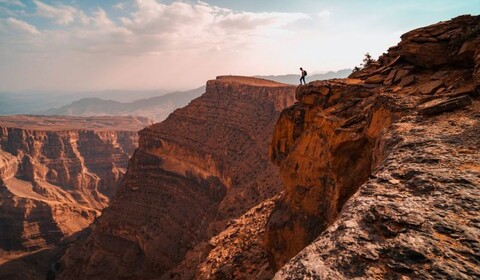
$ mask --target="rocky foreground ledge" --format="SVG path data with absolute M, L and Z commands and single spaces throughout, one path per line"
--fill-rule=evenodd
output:
M 268 221 L 265 240 L 265 245 L 271 266 L 280 269 L 274 279 L 478 279 L 480 275 L 479 255 L 480 249 L 480 102 L 478 98 L 480 87 L 480 16 L 462 16 L 451 20 L 406 33 L 399 44 L 380 57 L 378 61 L 353 74 L 347 79 L 314 82 L 298 88 L 296 96 L 298 103 L 283 111 L 275 128 L 271 151 L 273 161 L 278 164 L 285 188 L 285 196 L 280 200 Z

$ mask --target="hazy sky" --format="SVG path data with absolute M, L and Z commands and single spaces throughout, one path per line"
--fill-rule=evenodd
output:
M 411 29 L 446 20 L 461 14 L 480 14 L 480 0 L 394 1 L 358 0 L 334 1 L 312 0 L 211 0 L 197 1 L 138 0 L 132 1 L 88 0 L 51 1 L 47 0 L 0 0 L 0 91 L 8 91 L 30 89 L 61 90 L 150 89 L 187 89 L 202 85 L 207 80 L 223 74 L 261 75 L 295 73 L 301 65 L 310 72 L 352 68 L 360 63 L 365 52 L 370 52 L 375 58 L 398 42 L 400 35 Z

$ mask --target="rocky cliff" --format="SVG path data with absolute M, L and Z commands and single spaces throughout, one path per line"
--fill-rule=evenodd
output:
M 60 260 L 60 279 L 268 279 L 474 279 L 480 278 L 478 262 L 480 229 L 478 225 L 480 173 L 479 134 L 480 55 L 479 50 L 480 17 L 464 16 L 412 31 L 402 36 L 402 41 L 379 58 L 348 78 L 314 82 L 295 88 L 259 79 L 235 77 L 221 77 L 207 83 L 206 93 L 184 108 L 176 111 L 164 122 L 150 126 L 140 133 L 140 145 L 130 162 L 124 182 L 108 208 L 91 228 L 92 232 L 72 246 Z M 279 167 L 279 175 L 265 153 L 270 141 L 270 159 Z M 280 184 L 284 185 L 284 193 L 278 194 Z
M 0 223 L 2 230 L 0 234 L 0 249 L 6 251 L 31 251 L 56 243 L 61 239 L 88 226 L 107 204 L 110 196 L 114 193 L 125 171 L 128 160 L 138 143 L 137 131 L 149 123 L 147 119 L 141 118 L 119 117 L 89 118 L 24 116 L 0 116 Z
M 279 165 L 285 192 L 269 218 L 265 235 L 265 246 L 271 266 L 279 270 L 274 279 L 476 279 L 480 277 L 479 261 L 480 231 L 478 215 L 480 208 L 480 151 L 480 102 L 478 98 L 480 87 L 480 16 L 462 16 L 448 21 L 411 31 L 403 35 L 400 43 L 374 62 L 345 79 L 311 83 L 297 88 L 296 96 L 298 103 L 283 111 L 275 127 L 271 150 L 272 160 Z
M 172 278 L 191 278 L 196 272 L 196 264 L 202 262 L 208 252 L 206 241 L 223 230 L 231 219 L 238 217 L 257 204 L 277 194 L 282 189 L 277 169 L 270 161 L 268 155 L 268 145 L 271 139 L 271 131 L 282 109 L 293 104 L 295 87 L 255 78 L 225 76 L 207 82 L 206 92 L 187 106 L 174 112 L 163 122 L 148 127 L 140 132 L 140 144 L 129 164 L 125 180 L 109 206 L 94 225 L 92 234 L 68 250 L 61 262 L 63 269 L 59 279 L 129 279 Z M 188 258 L 187 265 L 181 263 Z

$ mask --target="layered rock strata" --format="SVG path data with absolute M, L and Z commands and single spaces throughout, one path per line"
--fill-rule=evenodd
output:
M 187 278 L 195 273 L 196 267 L 179 266 L 184 259 L 192 256 L 196 249 L 225 228 L 229 220 L 240 216 L 253 206 L 278 193 L 281 187 L 277 169 L 268 159 L 268 145 L 271 139 L 271 131 L 282 109 L 293 104 L 295 87 L 255 78 L 224 76 L 208 82 L 205 94 L 194 100 L 187 106 L 172 113 L 164 122 L 153 125 L 140 132 L 140 145 L 130 162 L 124 182 L 109 206 L 94 225 L 92 234 L 86 239 L 72 247 L 62 259 L 63 270 L 59 279 L 90 278 L 125 279 L 129 278 L 146 279 L 157 277 L 174 277 Z M 194 260 L 199 264 L 206 255 L 205 251 Z M 112 266 L 116 269 L 104 269 Z
M 0 222 L 2 230 L 0 234 L 0 249 L 6 251 L 29 251 L 55 244 L 63 238 L 88 226 L 107 204 L 110 195 L 114 193 L 124 173 L 128 160 L 138 143 L 137 130 L 150 122 L 143 118 L 118 117 L 90 118 L 16 116 L 0 117 Z
M 274 279 L 476 279 L 480 277 L 478 257 L 480 236 L 478 217 L 480 206 L 479 140 L 480 124 L 478 66 L 480 51 L 480 16 L 462 16 L 457 18 L 406 33 L 399 44 L 380 57 L 378 61 L 351 75 L 349 79 L 314 82 L 297 89 L 297 104 L 283 111 L 276 126 L 271 147 L 272 160 L 279 165 L 285 193 L 269 218 L 265 238 L 265 245 L 271 266 L 279 270 Z

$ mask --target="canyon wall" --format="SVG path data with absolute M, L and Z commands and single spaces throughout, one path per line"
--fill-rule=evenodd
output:
M 345 79 L 310 83 L 297 89 L 297 104 L 283 111 L 275 127 L 271 150 L 272 160 L 279 165 L 285 192 L 269 218 L 265 235 L 265 246 L 270 264 L 275 269 L 280 269 L 274 279 L 444 279 L 476 279 L 480 277 L 478 262 L 480 231 L 478 226 L 480 175 L 480 137 L 480 111 L 478 70 L 480 53 L 480 16 L 461 16 L 449 21 L 414 30 L 403 35 L 400 43 L 374 62 Z
M 57 243 L 63 238 L 88 226 L 108 203 L 110 196 L 115 193 L 127 166 L 128 160 L 138 143 L 137 131 L 150 123 L 145 118 L 115 117 L 91 118 L 24 116 L 0 116 L 0 223 L 2 230 L 0 234 L 0 249 L 6 251 L 31 251 Z
M 252 207 L 277 194 L 281 188 L 277 168 L 269 161 L 268 148 L 271 137 L 271 131 L 282 109 L 293 104 L 295 87 L 255 78 L 224 76 L 208 82 L 205 94 L 194 100 L 187 106 L 172 113 L 165 121 L 146 128 L 140 132 L 139 146 L 129 164 L 125 180 L 109 206 L 93 226 L 93 233 L 69 249 L 61 261 L 62 270 L 59 279 L 125 279 L 129 278 L 144 279 L 163 277 L 192 278 L 196 272 L 196 263 L 200 263 L 208 254 L 207 240 L 225 229 L 229 221 L 240 216 Z M 188 259 L 187 263 L 182 263 L 183 259 Z

